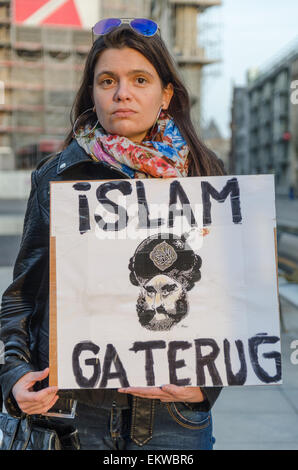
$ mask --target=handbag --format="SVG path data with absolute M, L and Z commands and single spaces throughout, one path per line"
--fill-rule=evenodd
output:
M 49 429 L 38 426 L 35 423 L 33 426 L 33 419 L 29 416 L 25 416 L 21 418 L 15 418 L 5 413 L 0 413 L 0 450 L 61 450 L 61 444 L 57 432 L 53 429 Z
M 43 417 L 37 418 L 30 415 L 26 415 L 20 418 L 13 417 L 6 413 L 0 413 L 0 450 L 80 450 L 80 445 L 78 431 L 71 426 L 63 424 L 53 423 Z
M 41 415 L 24 415 L 20 418 L 16 418 L 6 413 L 0 412 L 0 450 L 80 450 L 80 445 L 78 432 L 73 426 L 62 423 L 57 420 L 53 420 Z

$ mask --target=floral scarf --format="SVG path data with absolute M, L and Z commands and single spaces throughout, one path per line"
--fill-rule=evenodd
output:
M 142 143 L 135 143 L 125 137 L 106 133 L 102 127 L 98 126 L 90 133 L 86 135 L 91 129 L 91 125 L 87 124 L 76 130 L 76 139 L 78 143 L 92 159 L 104 162 L 106 165 L 114 167 L 119 170 L 130 178 L 159 178 L 186 177 L 188 173 L 188 158 L 189 149 L 178 128 L 171 117 L 163 111 L 154 127 L 145 137 Z

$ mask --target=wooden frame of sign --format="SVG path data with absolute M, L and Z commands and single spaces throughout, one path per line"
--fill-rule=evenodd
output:
M 57 300 L 56 295 L 57 291 L 56 286 L 56 237 L 50 237 L 50 294 L 49 317 L 49 363 L 50 367 L 49 382 L 49 386 L 57 386 L 58 382 L 57 373 Z

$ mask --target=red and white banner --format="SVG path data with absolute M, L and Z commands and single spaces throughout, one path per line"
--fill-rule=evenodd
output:
M 46 25 L 60 25 L 88 29 L 94 25 L 99 14 L 99 0 L 13 0 L 13 22 L 19 24 L 31 26 Z

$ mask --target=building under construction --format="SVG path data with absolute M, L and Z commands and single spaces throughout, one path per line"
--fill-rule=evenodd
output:
M 213 63 L 216 59 L 206 57 L 204 48 L 198 44 L 198 13 L 204 13 L 206 8 L 221 4 L 221 0 L 112 0 L 49 0 L 5 0 L 0 0 L 0 82 L 4 88 L 0 109 L 0 170 L 10 169 L 33 168 L 43 156 L 58 150 L 70 126 L 70 111 L 82 74 L 86 57 L 92 42 L 91 28 L 98 18 L 111 17 L 151 17 L 160 24 L 163 37 L 176 60 L 190 92 L 193 104 L 192 115 L 197 128 L 199 128 L 202 69 L 205 65 Z

